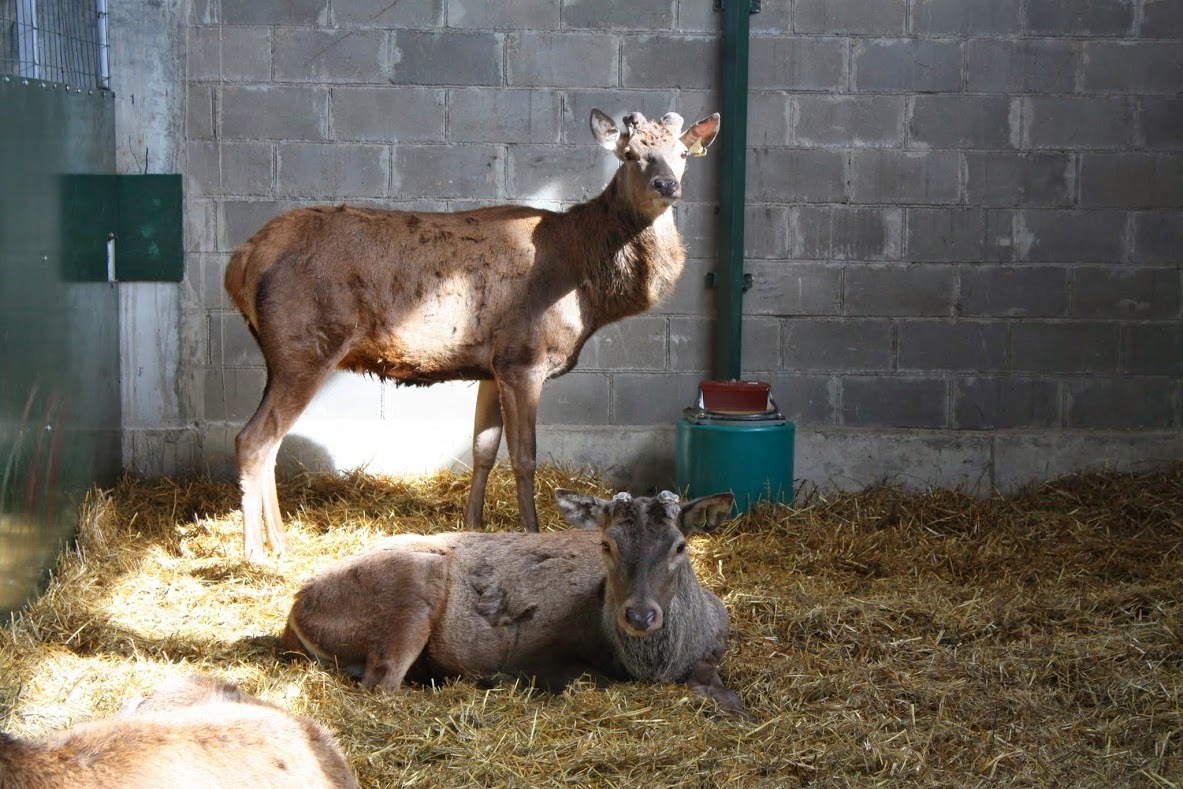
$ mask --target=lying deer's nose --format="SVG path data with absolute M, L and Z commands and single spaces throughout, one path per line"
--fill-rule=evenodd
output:
M 653 188 L 661 195 L 667 197 L 675 196 L 679 190 L 679 182 L 673 178 L 668 178 L 660 177 L 654 179 L 652 183 Z
M 630 626 L 639 631 L 647 631 L 653 626 L 657 617 L 657 611 L 651 607 L 641 608 L 630 608 L 626 608 L 625 615 L 626 620 Z

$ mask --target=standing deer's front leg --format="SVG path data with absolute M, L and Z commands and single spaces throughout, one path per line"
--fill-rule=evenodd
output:
M 497 382 L 493 380 L 482 380 L 479 384 L 474 421 L 473 444 L 473 471 L 469 499 L 465 517 L 465 528 L 469 530 L 480 530 L 483 526 L 483 506 L 488 477 L 495 462 L 502 438 L 503 420 Z
M 529 368 L 504 375 L 497 375 L 508 447 L 515 478 L 520 517 L 527 532 L 538 532 L 538 526 L 534 495 L 534 486 L 536 466 L 536 417 L 544 376 L 541 370 Z

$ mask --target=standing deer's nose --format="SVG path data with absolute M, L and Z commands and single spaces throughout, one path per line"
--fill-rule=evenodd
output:
M 652 182 L 653 188 L 660 194 L 665 197 L 673 197 L 678 193 L 680 185 L 677 179 L 666 177 L 657 177 Z
M 657 610 L 651 607 L 637 608 L 630 607 L 625 609 L 625 618 L 630 627 L 638 631 L 648 631 L 653 627 L 657 619 Z

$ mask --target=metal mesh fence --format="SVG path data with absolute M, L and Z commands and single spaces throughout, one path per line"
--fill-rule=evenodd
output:
M 106 0 L 0 0 L 0 74 L 10 75 L 62 83 L 79 89 L 107 88 Z

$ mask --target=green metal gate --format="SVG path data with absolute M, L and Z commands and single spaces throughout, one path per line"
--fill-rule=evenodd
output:
M 113 284 L 95 281 L 80 270 L 106 266 L 104 244 L 76 237 L 80 185 L 93 175 L 114 175 L 114 96 L 94 82 L 83 88 L 21 75 L 30 64 L 0 59 L 0 167 L 0 616 L 20 605 L 37 587 L 44 568 L 72 533 L 82 498 L 93 483 L 111 484 L 120 467 L 119 327 L 117 293 Z M 0 0 L 0 55 L 24 51 L 31 45 L 27 28 L 18 24 L 17 5 L 27 0 Z M 47 4 L 20 6 L 35 20 L 45 19 Z M 50 78 L 67 79 L 66 73 L 45 72 Z

